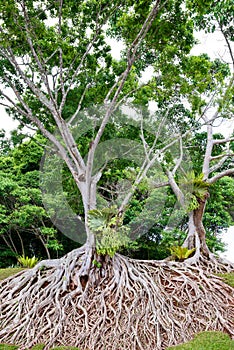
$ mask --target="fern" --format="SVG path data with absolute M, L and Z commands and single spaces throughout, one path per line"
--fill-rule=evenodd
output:
M 170 249 L 172 256 L 175 260 L 182 261 L 183 261 L 192 255 L 196 249 L 197 248 L 189 249 L 185 247 L 179 246 L 174 246 L 170 248 Z
M 123 225 L 123 219 L 118 216 L 118 210 L 116 206 L 110 206 L 112 207 L 107 207 L 100 210 L 96 209 L 89 211 L 88 218 L 89 229 L 96 234 L 96 246 L 97 254 L 102 255 L 108 255 L 111 257 L 113 257 L 117 251 L 124 247 L 129 247 L 132 243 L 129 237 L 129 228 Z
M 203 200 L 207 196 L 209 185 L 205 180 L 204 182 L 204 174 L 202 173 L 196 176 L 194 172 L 195 171 L 191 171 L 187 173 L 180 179 L 179 183 L 182 190 L 185 194 L 186 202 L 188 203 L 187 206 L 187 211 L 191 211 L 197 209 L 199 206 L 199 199 Z
M 33 268 L 37 263 L 39 259 L 34 256 L 31 258 L 23 256 L 19 256 L 17 259 L 21 266 L 27 268 Z

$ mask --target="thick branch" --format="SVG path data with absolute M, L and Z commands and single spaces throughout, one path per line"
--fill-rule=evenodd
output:
M 107 124 L 112 112 L 114 109 L 119 96 L 125 83 L 136 58 L 136 54 L 137 50 L 144 39 L 154 20 L 158 12 L 158 8 L 161 0 L 157 0 L 155 4 L 150 13 L 146 19 L 141 29 L 128 50 L 127 57 L 128 58 L 127 67 L 124 72 L 122 78 L 111 102 L 103 119 L 99 129 L 93 142 L 91 146 L 88 154 L 87 167 L 87 182 L 90 182 L 91 177 L 94 154 L 97 146 L 100 140 L 105 128 L 106 124 Z
M 175 180 L 172 172 L 168 170 L 166 170 L 166 174 L 168 178 L 169 182 L 170 185 L 173 191 L 176 196 L 179 203 L 184 207 L 185 203 L 185 200 L 183 192 L 180 189 Z
M 207 182 L 210 184 L 216 183 L 215 182 L 223 177 L 228 176 L 233 176 L 234 174 L 234 168 L 230 168 L 232 169 L 228 169 L 216 175 L 209 179 L 208 180 Z
M 207 127 L 207 141 L 205 154 L 203 164 L 202 172 L 204 175 L 204 180 L 208 179 L 208 178 L 210 171 L 209 166 L 210 168 L 210 159 L 212 154 L 213 146 L 213 130 L 212 125 L 208 124 Z
M 228 156 L 224 156 L 218 163 L 211 167 L 210 168 L 209 173 L 211 173 L 219 169 L 221 168 L 219 167 L 223 167 L 222 166 L 229 157 Z
M 217 139 L 213 140 L 213 144 L 215 145 L 216 144 L 221 144 L 230 142 L 234 141 L 234 137 L 227 137 L 229 138 L 221 139 Z

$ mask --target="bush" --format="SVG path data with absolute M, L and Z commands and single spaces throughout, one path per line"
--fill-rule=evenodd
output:
M 18 261 L 22 267 L 29 268 L 33 268 L 37 263 L 39 259 L 34 256 L 31 258 L 23 256 L 19 256 L 18 259 Z

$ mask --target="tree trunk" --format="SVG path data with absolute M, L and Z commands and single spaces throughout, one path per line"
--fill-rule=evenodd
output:
M 207 199 L 209 196 L 208 192 L 207 195 L 203 198 L 205 199 L 198 199 L 199 207 L 193 211 L 193 217 L 194 225 L 196 229 L 196 233 L 197 232 L 200 244 L 200 250 L 202 254 L 202 255 L 209 256 L 210 252 L 208 246 L 207 248 L 206 239 L 206 233 L 205 229 L 203 225 L 203 217 L 205 209 Z
M 205 229 L 203 225 L 203 217 L 207 200 L 209 196 L 208 192 L 207 195 L 202 199 L 197 199 L 199 204 L 198 208 L 190 212 L 189 216 L 188 229 L 188 234 L 183 245 L 189 249 L 195 248 L 200 251 L 201 255 L 209 256 L 210 252 L 208 246 L 207 248 L 206 239 L 206 233 Z
M 82 200 L 84 208 L 85 222 L 85 227 L 87 236 L 86 243 L 87 247 L 89 247 L 93 249 L 95 246 L 95 237 L 94 233 L 90 231 L 88 224 L 88 216 L 89 210 L 95 209 L 96 207 L 96 184 L 94 184 L 90 181 L 91 182 L 84 181 L 86 182 L 79 183 L 78 187 L 80 191 L 82 196 Z

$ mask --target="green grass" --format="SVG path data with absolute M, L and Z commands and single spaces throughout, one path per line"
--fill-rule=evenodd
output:
M 0 350 L 13 350 L 18 349 L 18 346 L 13 345 L 1 344 L 0 345 Z
M 0 280 L 2 280 L 21 271 L 26 269 L 21 267 L 20 267 L 17 267 L 13 268 L 5 268 L 0 269 Z
M 18 346 L 13 345 L 1 344 L 0 345 L 0 350 L 14 350 L 18 349 Z M 67 346 L 61 346 L 52 348 L 54 350 L 79 350 L 79 348 Z M 31 348 L 30 350 L 43 350 L 45 346 L 46 345 L 40 344 L 38 344 Z
M 211 331 L 213 332 L 203 332 L 199 334 L 196 335 L 192 341 L 179 345 L 172 347 L 170 347 L 166 350 L 234 350 L 234 341 L 232 341 L 230 337 L 226 334 L 221 332 L 215 332 Z
M 210 332 L 203 332 L 196 335 L 192 341 L 179 345 L 172 347 L 167 348 L 167 350 L 234 350 L 234 343 L 227 334 L 220 332 L 216 332 L 212 331 Z M 15 350 L 19 347 L 12 345 L 0 344 L 0 350 Z M 57 347 L 51 348 L 54 350 L 80 350 L 75 347 L 63 346 L 59 346 L 61 347 Z M 44 346 L 45 345 L 39 344 L 34 346 L 31 350 L 43 350 Z
M 0 269 L 0 280 L 3 280 L 8 277 L 12 275 L 14 275 L 21 271 L 25 270 L 25 268 L 19 267 L 16 267 L 12 268 L 4 268 Z
M 219 274 L 219 276 L 224 278 L 225 283 L 229 284 L 230 286 L 234 287 L 234 272 L 230 273 L 222 274 Z

